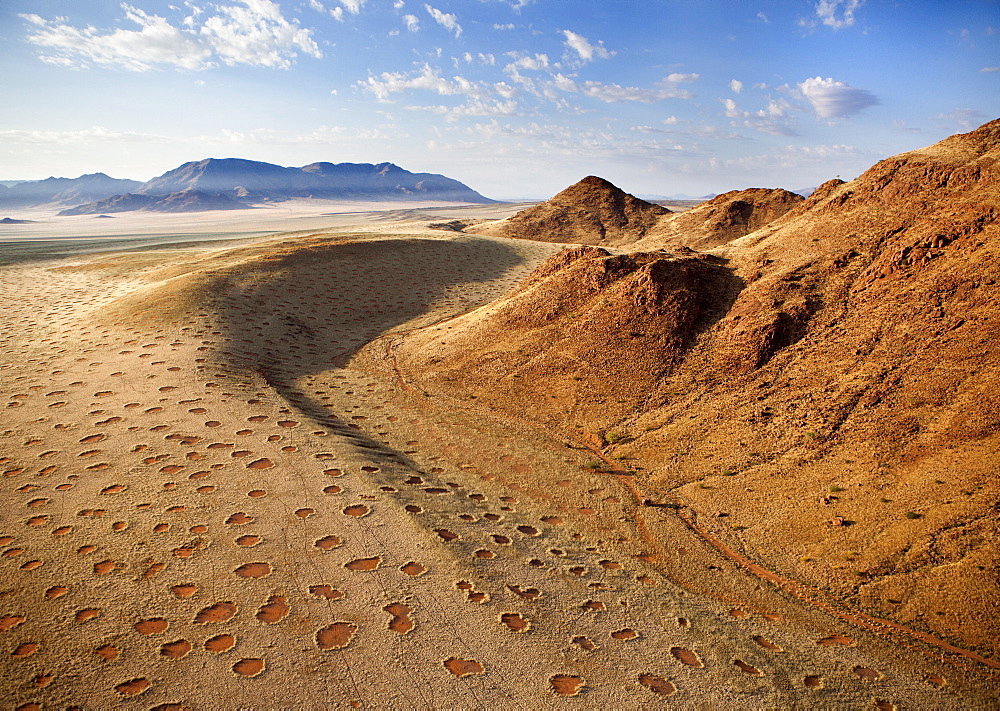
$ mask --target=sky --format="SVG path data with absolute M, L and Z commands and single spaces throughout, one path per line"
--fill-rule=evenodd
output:
M 835 176 L 851 180 L 881 158 L 927 145 L 1000 116 L 1000 0 L 224 0 L 86 0 L 0 0 L 0 179 L 35 179 L 103 172 L 115 177 L 147 180 L 190 160 L 236 157 L 294 166 L 317 162 L 391 162 L 414 172 L 442 173 L 496 199 L 544 198 L 593 173 L 636 195 L 701 195 L 748 187 L 808 188 Z

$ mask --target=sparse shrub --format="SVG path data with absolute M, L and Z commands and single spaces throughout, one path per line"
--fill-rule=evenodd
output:
M 881 498 L 880 501 L 882 503 L 890 503 L 891 500 L 887 498 Z
M 918 519 L 922 516 L 920 514 L 912 511 L 909 511 L 905 513 L 905 518 L 913 520 L 914 519 Z
M 584 466 L 588 469 L 594 471 L 601 469 L 602 463 L 596 460 L 592 460 L 587 462 Z
M 605 434 L 605 441 L 609 444 L 614 444 L 619 442 L 624 439 L 625 435 L 617 432 L 610 432 Z
M 829 487 L 829 491 L 833 493 L 837 493 L 845 491 L 845 489 L 844 488 L 837 485 L 834 485 Z
M 737 472 L 733 470 L 729 469 L 724 469 L 721 473 L 722 476 L 735 476 Z

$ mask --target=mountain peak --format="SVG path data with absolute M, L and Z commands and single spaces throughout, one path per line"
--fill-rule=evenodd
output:
M 478 233 L 541 241 L 614 246 L 635 241 L 642 238 L 662 217 L 671 214 L 671 210 L 645 201 L 625 192 L 607 180 L 596 176 L 588 176 L 560 192 L 549 200 L 526 209 L 506 219 L 477 229 Z
M 112 198 L 121 198 L 127 192 L 159 198 L 195 191 L 213 196 L 211 202 L 204 197 L 182 203 L 189 209 L 212 205 L 203 209 L 222 209 L 229 203 L 216 197 L 221 195 L 231 200 L 233 209 L 264 201 L 279 201 L 294 198 L 311 198 L 364 201 L 397 200 L 433 200 L 453 202 L 480 203 L 491 201 L 460 182 L 441 175 L 409 172 L 392 163 L 369 164 L 317 162 L 298 168 L 239 158 L 207 158 L 187 162 L 143 184 L 131 183 L 122 190 L 106 191 L 89 199 L 93 203 Z M 83 204 L 79 200 L 74 203 L 82 210 L 102 209 L 102 205 Z M 121 207 L 139 203 L 134 200 L 118 200 L 115 204 Z M 154 209 L 144 205 L 140 209 Z
M 769 224 L 806 200 L 803 196 L 780 188 L 750 188 L 723 193 L 684 212 L 678 213 L 663 220 L 637 248 L 650 249 L 680 245 L 701 250 L 719 246 L 750 233 Z

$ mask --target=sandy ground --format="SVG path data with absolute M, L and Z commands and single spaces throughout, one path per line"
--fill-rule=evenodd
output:
M 291 235 L 253 235 L 281 224 L 180 216 L 145 225 L 116 223 L 114 234 L 84 233 L 82 217 L 44 245 L 11 233 L 0 249 L 0 490 L 6 505 L 0 517 L 0 692 L 10 708 L 499 708 L 647 708 L 967 708 L 993 705 L 977 673 L 800 603 L 711 548 L 669 507 L 639 507 L 629 476 L 601 473 L 587 447 L 477 406 L 417 390 L 391 357 L 399 340 L 501 296 L 560 246 L 428 230 L 426 220 L 501 217 L 502 207 L 437 207 L 414 216 L 411 205 L 389 212 L 342 210 L 352 215 L 294 217 Z

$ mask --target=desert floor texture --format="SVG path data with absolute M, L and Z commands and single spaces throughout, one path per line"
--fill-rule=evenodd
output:
M 5 708 L 648 708 L 989 708 L 997 682 L 976 661 L 825 608 L 819 599 L 769 581 L 768 572 L 701 535 L 696 519 L 643 485 L 643 472 L 628 473 L 590 442 L 569 440 L 516 417 L 495 415 L 476 403 L 420 390 L 393 356 L 400 341 L 501 296 L 564 245 L 462 234 L 427 227 L 433 221 L 501 218 L 519 206 L 414 209 L 413 205 L 370 213 L 363 205 L 288 215 L 80 217 L 13 227 L 0 235 L 0 685 Z

